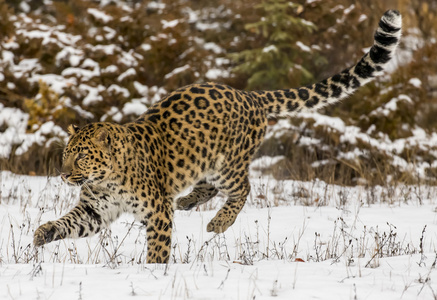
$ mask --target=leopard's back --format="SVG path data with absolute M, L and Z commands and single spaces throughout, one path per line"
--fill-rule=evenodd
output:
M 175 187 L 176 193 L 201 179 L 208 177 L 208 181 L 217 181 L 217 173 L 226 172 L 226 168 L 238 166 L 249 162 L 251 157 L 263 140 L 267 124 L 267 117 L 266 112 L 258 97 L 251 93 L 235 89 L 228 86 L 214 83 L 206 84 L 193 84 L 175 91 L 153 106 L 140 118 L 140 122 L 151 124 L 159 131 L 166 149 L 166 165 L 169 175 L 169 184 Z

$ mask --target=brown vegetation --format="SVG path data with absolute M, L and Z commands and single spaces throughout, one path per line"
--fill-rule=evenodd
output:
M 397 71 L 368 86 L 340 105 L 328 108 L 321 113 L 342 119 L 346 126 L 355 126 L 377 140 L 383 135 L 393 142 L 411 137 L 417 127 L 430 134 L 436 130 L 437 65 L 437 21 L 435 1 L 426 0 L 354 1 L 350 0 L 296 1 L 290 6 L 287 1 L 275 0 L 228 1 L 223 0 L 183 2 L 179 1 L 137 1 L 101 6 L 95 1 L 54 1 L 49 5 L 32 0 L 29 12 L 21 14 L 19 1 L 0 0 L 0 50 L 13 54 L 13 66 L 3 57 L 0 66 L 5 79 L 0 82 L 0 105 L 18 108 L 29 114 L 27 133 L 37 132 L 44 123 L 50 121 L 64 129 L 71 123 L 79 125 L 101 120 L 123 122 L 133 121 L 137 116 L 122 109 L 135 99 L 147 106 L 169 91 L 194 82 L 218 81 L 243 89 L 266 89 L 295 87 L 322 79 L 354 63 L 371 44 L 374 29 L 382 13 L 389 8 L 398 8 L 404 16 L 404 37 L 401 47 L 411 58 L 400 57 Z M 267 140 L 258 155 L 285 155 L 287 161 L 272 171 L 276 177 L 308 180 L 320 178 L 328 182 L 351 184 L 362 182 L 369 184 L 386 184 L 392 180 L 411 183 L 420 179 L 412 170 L 403 170 L 393 164 L 390 153 L 382 151 L 365 139 L 353 144 L 341 140 L 342 133 L 327 126 L 314 126 L 315 122 L 311 117 L 298 116 L 290 121 L 297 129 L 281 137 Z M 46 145 L 35 144 L 24 154 L 15 154 L 16 144 L 8 157 L 0 158 L 0 169 L 23 173 L 55 174 L 60 162 L 60 149 L 65 141 L 63 136 L 45 135 Z M 431 166 L 435 159 L 435 148 L 410 145 L 397 155 L 408 163 L 427 163 Z M 32 79 L 45 74 L 60 75 L 64 84 L 60 90 L 48 80 Z M 396 109 L 385 115 L 377 114 L 391 100 L 402 97 L 411 101 L 398 100 Z M 39 67 L 18 72 L 17 66 L 29 59 L 36 59 Z M 320 144 L 309 146 L 299 143 L 301 136 L 319 140 Z M 354 152 L 356 148 L 363 154 L 353 159 L 339 158 L 341 153 Z M 279 49 L 276 55 L 266 56 L 262 49 L 271 45 Z M 433 182 L 437 169 L 429 167 L 425 179 Z M 101 101 L 85 102 L 93 90 L 101 97 Z M 414 77 L 422 84 L 418 87 L 408 82 Z M 296 45 L 297 41 L 308 47 L 309 52 Z M 103 17 L 89 9 L 95 9 L 107 17 Z M 7 129 L 0 123 L 0 133 Z

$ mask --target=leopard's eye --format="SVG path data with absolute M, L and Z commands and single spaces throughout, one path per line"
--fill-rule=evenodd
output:
M 85 158 L 87 155 L 86 153 L 79 153 L 77 157 L 78 160 Z

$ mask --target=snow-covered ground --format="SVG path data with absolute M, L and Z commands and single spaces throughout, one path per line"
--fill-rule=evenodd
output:
M 111 230 L 94 237 L 80 240 L 66 240 L 52 243 L 36 251 L 31 244 L 34 230 L 41 224 L 65 214 L 77 200 L 78 190 L 66 186 L 57 178 L 17 176 L 8 172 L 0 172 L 0 299 L 125 299 L 137 296 L 142 299 L 419 299 L 437 299 L 437 213 L 436 188 L 424 186 L 377 187 L 373 188 L 331 186 L 319 181 L 310 182 L 278 181 L 268 177 L 259 177 L 252 171 L 252 191 L 247 203 L 236 222 L 226 233 L 217 235 L 206 232 L 206 225 L 224 200 L 220 195 L 207 204 L 191 211 L 176 212 L 171 262 L 167 265 L 145 265 L 145 230 L 128 215 L 124 215 L 112 225 Z

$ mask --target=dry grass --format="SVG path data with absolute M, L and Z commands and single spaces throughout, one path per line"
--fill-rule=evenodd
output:
M 289 205 L 300 205 L 318 207 L 322 205 L 329 205 L 346 210 L 350 204 L 358 199 L 361 205 L 368 205 L 386 203 L 390 205 L 400 205 L 404 203 L 421 205 L 423 200 L 435 197 L 436 190 L 425 186 L 403 186 L 390 189 L 383 187 L 360 188 L 358 194 L 349 188 L 334 186 L 319 182 L 307 183 L 295 182 L 290 195 L 289 188 L 269 194 L 268 181 L 248 201 L 248 206 L 268 210 L 267 220 L 256 220 L 251 233 L 242 233 L 233 240 L 228 240 L 225 234 L 217 234 L 203 243 L 201 237 L 187 236 L 185 241 L 179 240 L 173 242 L 171 262 L 176 263 L 192 264 L 196 262 L 206 263 L 210 261 L 233 261 L 240 264 L 250 265 L 262 260 L 311 261 L 318 262 L 330 260 L 334 263 L 345 259 L 350 266 L 357 259 L 367 260 L 366 267 L 378 267 L 380 258 L 420 253 L 424 253 L 423 240 L 427 233 L 424 227 L 422 236 L 414 237 L 410 241 L 398 236 L 396 225 L 387 223 L 386 227 L 366 228 L 361 232 L 352 231 L 359 214 L 359 209 L 355 213 L 355 218 L 348 223 L 342 218 L 333 219 L 333 230 L 329 239 L 323 238 L 315 231 L 313 247 L 302 256 L 300 239 L 306 230 L 305 221 L 294 239 L 275 240 L 271 238 L 270 224 L 271 220 L 270 207 Z M 43 262 L 82 264 L 100 264 L 112 268 L 124 265 L 145 265 L 147 244 L 145 228 L 133 222 L 124 222 L 123 234 L 116 235 L 109 230 L 101 232 L 96 244 L 86 243 L 87 251 L 79 251 L 75 241 L 65 240 L 55 243 L 56 247 L 35 249 L 29 242 L 29 237 L 40 223 L 42 214 L 48 212 L 53 213 L 58 216 L 68 211 L 74 204 L 78 196 L 78 190 L 69 188 L 50 176 L 41 188 L 36 202 L 32 202 L 32 189 L 23 177 L 2 173 L 2 177 L 11 176 L 14 180 L 12 189 L 6 193 L 0 193 L 0 205 L 16 206 L 24 217 L 21 222 L 10 217 L 3 225 L 2 231 L 8 230 L 8 239 L 0 246 L 1 250 L 0 263 L 21 263 L 38 265 Z M 219 198 L 211 202 L 200 206 L 198 210 L 208 210 L 220 204 L 224 200 Z M 288 204 L 275 198 L 288 199 Z M 39 208 L 40 214 L 35 214 L 35 208 Z M 259 223 L 263 223 L 263 230 L 260 229 Z M 269 189 L 274 191 L 276 186 Z

